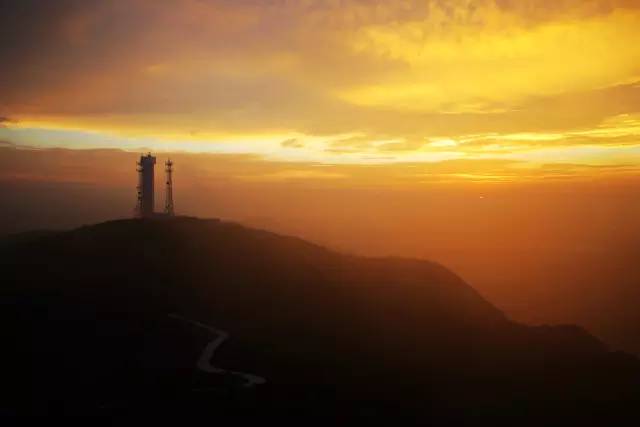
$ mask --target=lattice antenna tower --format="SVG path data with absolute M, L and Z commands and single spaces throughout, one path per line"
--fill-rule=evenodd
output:
M 165 162 L 166 182 L 165 209 L 165 214 L 169 216 L 174 216 L 174 206 L 173 197 L 172 182 L 173 166 L 173 162 L 169 159 Z

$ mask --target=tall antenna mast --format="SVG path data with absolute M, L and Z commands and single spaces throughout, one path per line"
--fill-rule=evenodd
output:
M 166 187 L 165 214 L 169 216 L 174 216 L 174 206 L 173 199 L 172 182 L 173 162 L 169 159 L 165 162 L 166 182 Z
M 137 190 L 137 200 L 135 210 L 135 215 L 139 217 L 143 217 L 142 203 L 143 169 L 142 163 L 138 160 L 136 163 L 136 170 L 138 174 L 138 183 L 136 188 Z
M 137 215 L 142 218 L 152 218 L 154 215 L 154 169 L 157 159 L 150 154 L 140 156 L 140 160 L 137 164 L 138 180 L 137 194 L 138 198 L 137 209 Z

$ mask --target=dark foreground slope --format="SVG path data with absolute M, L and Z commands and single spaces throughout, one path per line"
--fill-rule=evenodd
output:
M 402 259 L 374 259 L 340 255 L 300 240 L 212 220 L 178 218 L 171 220 L 119 220 L 62 233 L 40 234 L 11 239 L 0 246 L 3 279 L 0 316 L 4 344 L 1 358 L 0 415 L 11 416 L 28 414 L 101 416 L 123 421 L 141 417 L 155 421 L 208 419 L 212 422 L 248 419 L 335 422 L 360 418 L 409 422 L 507 421 L 524 425 L 545 422 L 609 422 L 631 416 L 640 400 L 640 363 L 631 356 L 607 352 L 603 344 L 578 327 L 528 327 L 512 323 L 457 276 L 435 263 Z

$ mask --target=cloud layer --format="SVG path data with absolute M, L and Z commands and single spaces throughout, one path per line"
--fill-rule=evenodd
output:
M 103 147 L 133 148 L 136 144 L 158 148 L 168 143 L 177 150 L 252 153 L 272 159 L 330 163 L 435 162 L 463 158 L 497 158 L 542 163 L 615 163 L 621 155 L 636 163 L 640 99 L 640 2 L 629 0 L 568 0 L 553 2 L 499 0 L 415 1 L 284 1 L 176 0 L 159 2 L 146 0 L 91 2 L 67 0 L 52 2 L 4 1 L 0 6 L 0 63 L 7 64 L 0 75 L 0 116 L 11 117 L 0 138 L 31 145 L 51 145 L 57 131 L 78 132 L 65 147 L 85 137 L 90 148 L 103 136 Z M 583 146 L 600 148 L 600 159 L 584 158 Z

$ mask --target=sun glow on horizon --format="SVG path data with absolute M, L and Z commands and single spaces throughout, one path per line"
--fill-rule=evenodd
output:
M 473 162 L 492 165 L 481 178 L 538 180 L 549 163 L 578 178 L 611 172 L 613 165 L 628 172 L 640 164 L 640 4 L 621 0 L 588 2 L 569 0 L 560 4 L 455 0 L 445 7 L 438 2 L 375 2 L 369 5 L 358 1 L 296 3 L 174 2 L 152 8 L 143 0 L 134 0 L 125 11 L 113 5 L 84 6 L 59 14 L 57 23 L 46 29 L 48 51 L 37 57 L 27 38 L 24 48 L 1 59 L 12 67 L 0 79 L 0 140 L 14 146 L 40 148 L 149 150 L 253 156 L 269 164 L 386 165 L 401 168 L 465 160 L 450 176 L 464 181 L 478 175 L 462 168 Z M 122 22 L 120 30 L 97 31 L 106 22 Z M 289 25 L 280 25 L 282 15 L 287 17 Z

